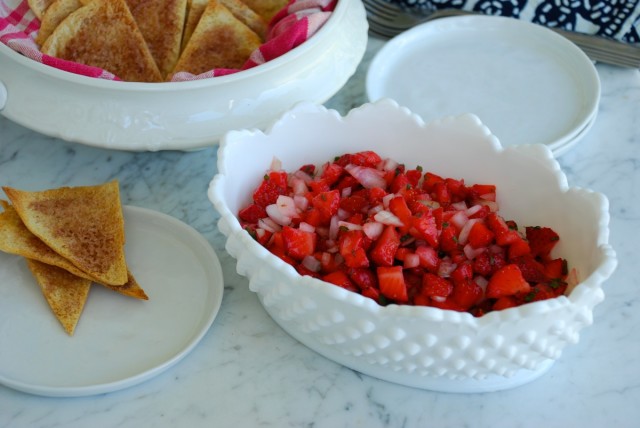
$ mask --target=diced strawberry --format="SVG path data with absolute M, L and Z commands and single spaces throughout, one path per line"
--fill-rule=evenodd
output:
M 458 304 L 450 297 L 443 301 L 435 300 L 431 299 L 430 306 L 431 306 L 445 310 L 451 310 L 459 312 L 463 312 L 467 310 Z
M 435 183 L 432 190 L 431 194 L 434 200 L 438 202 L 443 206 L 448 206 L 452 201 L 452 197 L 450 192 L 445 182 Z
M 465 200 L 467 196 L 467 192 L 466 187 L 463 180 L 459 180 L 451 178 L 446 178 L 445 181 L 448 191 L 452 198 L 452 202 L 456 202 Z
M 430 273 L 426 273 L 423 275 L 422 286 L 422 294 L 431 298 L 436 297 L 441 298 L 445 298 L 449 296 L 452 292 L 454 287 L 452 283 L 448 280 L 437 275 Z
M 276 202 L 278 196 L 286 194 L 287 190 L 287 174 L 283 172 L 274 172 L 272 171 L 265 175 L 259 187 L 253 192 L 253 199 L 255 204 L 261 207 L 265 207 Z
M 367 268 L 352 268 L 347 271 L 347 273 L 350 279 L 362 290 L 369 289 L 369 288 L 378 289 L 378 285 L 377 278 L 373 271 Z
M 439 183 L 444 183 L 444 179 L 441 177 L 437 175 L 430 172 L 425 172 L 422 187 L 425 191 L 429 192 L 429 193 L 433 191 L 436 184 Z
M 432 247 L 437 248 L 439 244 L 438 231 L 435 218 L 428 211 L 420 215 L 411 218 L 411 226 L 409 233 L 416 238 L 424 240 Z
M 302 260 L 304 257 L 312 255 L 315 251 L 317 236 L 314 232 L 307 232 L 287 226 L 282 228 L 282 235 L 286 252 L 286 254 L 295 260 Z
M 487 298 L 499 298 L 505 296 L 515 295 L 519 293 L 525 293 L 529 292 L 531 288 L 530 284 L 526 281 L 517 265 L 513 264 L 509 264 L 496 271 L 491 277 L 487 286 L 486 292 Z
M 382 204 L 383 197 L 384 198 L 387 194 L 387 192 L 383 189 L 379 187 L 376 187 L 368 189 L 368 195 L 371 207 L 372 206 L 374 206 Z
M 509 245 L 518 240 L 522 239 L 518 234 L 517 230 L 510 229 L 504 219 L 499 215 L 493 212 L 488 214 L 486 218 L 487 226 L 492 230 L 495 235 L 496 244 L 502 246 Z
M 316 166 L 313 164 L 305 164 L 299 168 L 299 170 L 309 175 L 309 176 L 313 176 L 315 174 Z
M 314 257 L 321 262 L 321 271 L 325 273 L 329 273 L 337 271 L 341 268 L 341 264 L 336 258 L 334 254 L 327 252 L 314 253 Z
M 508 257 L 511 261 L 515 258 L 530 254 L 530 247 L 526 240 L 522 238 L 518 235 L 518 238 L 513 241 L 509 246 L 508 251 Z
M 372 151 L 362 151 L 351 155 L 350 162 L 351 164 L 362 166 L 374 168 L 378 166 L 382 159 L 378 154 Z
M 345 261 L 346 266 L 352 268 L 363 268 L 369 266 L 369 261 L 366 253 L 364 249 L 364 233 L 360 230 L 351 230 L 340 233 L 339 242 L 339 251 Z
M 467 281 L 455 283 L 452 292 L 451 297 L 454 302 L 465 310 L 469 309 L 478 303 L 483 297 L 483 290 L 474 280 L 468 280 Z
M 481 199 L 495 201 L 496 190 L 496 186 L 494 185 L 479 184 L 475 184 L 469 187 L 469 196 L 474 199 Z
M 499 298 L 495 301 L 495 302 L 492 307 L 493 310 L 499 310 L 506 309 L 512 307 L 518 306 L 518 301 L 512 296 L 504 296 Z
M 347 274 L 343 271 L 339 270 L 323 276 L 322 279 L 323 281 L 328 282 L 341 287 L 350 291 L 358 292 L 358 289 L 349 278 Z
M 523 276 L 526 281 L 535 283 L 544 282 L 548 281 L 548 277 L 545 273 L 544 265 L 534 259 L 534 257 L 530 254 L 527 254 L 511 259 L 511 262 L 517 265 L 522 273 Z
M 548 278 L 564 278 L 568 274 L 568 270 L 566 260 L 561 258 L 557 258 L 548 261 L 544 263 L 544 269 L 545 273 Z
M 377 274 L 380 291 L 384 296 L 396 302 L 402 303 L 408 301 L 407 287 L 406 286 L 403 274 L 403 270 L 401 266 L 379 266 L 377 269 Z
M 320 178 L 321 179 L 314 180 L 308 183 L 308 186 L 314 194 L 318 194 L 324 192 L 328 192 L 331 190 L 331 186 L 324 179 Z
M 396 173 L 391 183 L 390 188 L 391 193 L 399 193 L 411 187 L 410 182 L 406 175 L 402 173 Z
M 340 208 L 348 212 L 353 213 L 360 213 L 367 210 L 369 207 L 369 202 L 366 196 L 362 194 L 353 194 L 355 195 L 348 196 L 341 199 L 339 204 Z
M 324 220 L 328 221 L 331 217 L 337 213 L 339 208 L 340 194 L 338 190 L 331 190 L 333 191 L 322 192 L 313 197 L 312 202 L 313 206 L 318 209 Z
M 417 169 L 407 170 L 405 174 L 410 183 L 413 188 L 417 187 L 420 179 L 421 179 L 422 175 L 422 168 L 420 167 L 415 168 Z
M 473 261 L 473 269 L 476 274 L 483 276 L 489 276 L 493 271 L 493 267 L 491 261 L 491 257 L 489 253 L 485 251 L 475 257 Z
M 269 242 L 268 247 L 269 251 L 287 263 L 293 266 L 296 266 L 296 261 L 287 254 L 284 241 L 283 234 L 282 232 L 274 232 L 271 239 Z
M 388 225 L 384 229 L 381 235 L 371 249 L 370 254 L 371 259 L 379 266 L 392 266 L 394 261 L 395 254 L 400 245 L 400 238 L 394 226 Z
M 553 229 L 546 227 L 526 227 L 525 230 L 527 239 L 531 248 L 532 254 L 537 257 L 547 258 L 559 240 L 559 236 Z
M 413 252 L 410 248 L 406 247 L 401 247 L 397 249 L 394 257 L 395 259 L 400 261 L 404 261 L 407 255 L 412 254 L 413 254 Z
M 341 191 L 346 188 L 357 189 L 355 188 L 361 187 L 359 181 L 354 177 L 350 175 L 346 175 L 341 178 L 339 182 L 335 184 L 333 188 L 336 190 Z
M 415 254 L 418 255 L 420 262 L 420 266 L 426 269 L 431 272 L 436 272 L 440 263 L 437 251 L 432 247 L 424 245 L 419 245 L 415 250 Z
M 399 231 L 403 234 L 408 232 L 411 226 L 412 220 L 412 214 L 403 196 L 396 196 L 389 201 L 389 210 L 395 215 L 396 215 L 403 224 L 403 226 L 399 227 Z
M 469 244 L 474 248 L 480 248 L 489 246 L 493 242 L 494 236 L 493 232 L 481 221 L 477 221 L 472 227 L 469 233 L 468 240 Z
M 449 252 L 459 249 L 458 238 L 457 239 L 458 232 L 454 226 L 448 226 L 443 228 L 440 237 L 440 248 L 442 251 Z
M 330 186 L 337 182 L 341 178 L 344 171 L 343 167 L 335 163 L 328 163 L 324 165 L 321 177 L 326 183 Z
M 261 206 L 254 203 L 249 205 L 245 208 L 239 211 L 238 215 L 241 220 L 248 223 L 257 223 L 261 219 L 267 216 L 265 208 Z
M 310 276 L 321 279 L 321 277 L 319 273 L 309 270 L 307 267 L 302 264 L 296 264 L 294 267 L 299 274 L 305 276 Z
M 300 214 L 300 220 L 313 226 L 316 227 L 323 225 L 325 222 L 323 215 L 320 210 L 314 207 L 312 207 L 305 211 Z
M 361 294 L 366 297 L 370 298 L 379 303 L 383 303 L 380 300 L 380 293 L 378 289 L 371 287 L 367 287 L 369 288 L 365 288 L 361 289 Z
M 466 262 L 459 263 L 451 274 L 451 278 L 455 285 L 470 281 L 473 277 L 473 268 L 471 262 L 465 261 Z
M 545 300 L 556 297 L 554 290 L 546 284 L 538 284 L 533 286 L 530 291 L 523 296 L 523 302 L 526 303 L 536 301 Z
M 478 219 L 485 218 L 491 211 L 490 207 L 487 205 L 480 205 L 478 210 L 469 216 L 470 219 Z

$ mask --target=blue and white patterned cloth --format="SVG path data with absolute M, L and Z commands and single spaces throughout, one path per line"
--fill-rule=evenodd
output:
M 492 15 L 514 17 L 550 27 L 558 28 L 603 36 L 630 43 L 640 43 L 640 0 L 392 0 L 391 2 L 414 10 L 418 9 L 426 13 L 439 9 L 452 8 L 462 9 Z

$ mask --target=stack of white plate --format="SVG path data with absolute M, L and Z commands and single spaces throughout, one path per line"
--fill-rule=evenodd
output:
M 389 41 L 376 55 L 368 71 L 366 87 L 369 101 L 390 97 L 428 121 L 445 116 L 473 113 L 499 138 L 503 146 L 540 143 L 548 146 L 556 156 L 563 154 L 583 138 L 595 121 L 600 97 L 600 81 L 593 62 L 573 43 L 544 27 L 512 18 L 481 16 L 456 16 L 427 22 L 404 32 Z

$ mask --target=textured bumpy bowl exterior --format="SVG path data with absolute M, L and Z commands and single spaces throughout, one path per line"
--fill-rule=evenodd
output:
M 218 171 L 209 188 L 209 198 L 220 215 L 219 228 L 228 239 L 226 249 L 237 261 L 237 272 L 249 278 L 249 284 L 271 317 L 293 337 L 324 356 L 360 372 L 386 380 L 420 388 L 452 392 L 490 391 L 514 387 L 532 380 L 544 373 L 561 354 L 564 346 L 578 342 L 580 330 L 593 322 L 592 309 L 605 298 L 601 285 L 613 272 L 617 263 L 615 253 L 608 243 L 608 202 L 605 196 L 588 190 L 568 187 L 566 178 L 548 148 L 541 145 L 504 148 L 476 116 L 447 117 L 426 125 L 420 118 L 388 99 L 356 108 L 345 117 L 323 107 L 305 103 L 288 112 L 265 133 L 258 131 L 232 131 L 223 138 L 218 154 Z M 370 299 L 312 278 L 298 275 L 294 269 L 270 253 L 241 229 L 235 213 L 250 201 L 252 192 L 274 158 L 281 160 L 284 170 L 291 170 L 307 163 L 321 164 L 340 153 L 372 150 L 412 167 L 418 165 L 439 175 L 462 178 L 468 183 L 491 183 L 497 185 L 501 213 L 522 225 L 543 225 L 553 227 L 562 237 L 553 254 L 565 258 L 578 272 L 580 283 L 566 296 L 490 313 L 479 319 L 468 314 L 434 308 L 391 305 L 383 308 Z
M 355 71 L 365 52 L 368 26 L 365 11 L 361 1 L 339 1 L 332 16 L 316 34 L 304 43 L 280 57 L 260 66 L 231 75 L 189 82 L 153 83 L 115 82 L 81 76 L 55 69 L 26 58 L 0 43 L 0 113 L 9 119 L 41 133 L 66 140 L 104 148 L 135 151 L 190 150 L 217 144 L 219 138 L 231 129 L 265 127 L 299 102 L 304 101 L 322 103 L 335 94 Z

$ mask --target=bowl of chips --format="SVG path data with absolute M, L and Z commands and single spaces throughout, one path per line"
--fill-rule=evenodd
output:
M 262 128 L 300 101 L 323 102 L 335 94 L 355 71 L 366 50 L 368 25 L 362 3 L 349 1 L 313 2 L 253 1 L 209 0 L 200 4 L 200 14 L 192 18 L 199 0 L 158 3 L 165 11 L 169 4 L 179 3 L 181 7 L 163 15 L 162 19 L 143 23 L 142 16 L 149 16 L 148 10 L 133 0 L 110 0 L 102 2 L 56 0 L 41 11 L 41 18 L 33 21 L 38 31 L 16 28 L 15 34 L 24 34 L 22 38 L 3 38 L 0 44 L 0 112 L 10 120 L 49 136 L 102 148 L 136 151 L 193 150 L 213 145 L 229 130 L 243 128 Z M 178 26 L 179 40 L 170 39 L 174 51 L 162 51 L 157 47 L 167 45 L 166 33 L 175 26 L 171 19 L 174 15 L 184 25 Z M 73 12 L 63 11 L 61 20 L 54 7 L 63 1 Z M 29 5 L 36 16 L 37 0 L 32 0 Z M 206 62 L 211 58 L 218 59 L 215 63 Z M 7 0 L 22 3 L 26 0 Z

